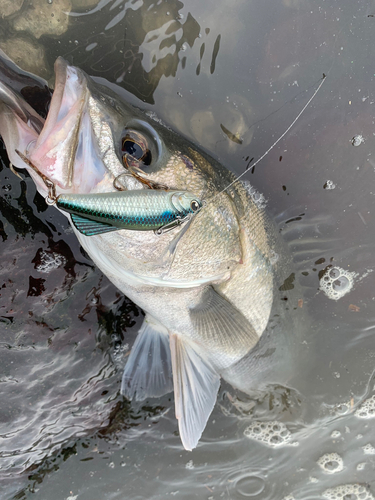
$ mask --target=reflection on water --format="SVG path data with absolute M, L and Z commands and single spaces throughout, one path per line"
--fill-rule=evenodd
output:
M 267 366 L 267 348 L 272 348 L 272 337 L 264 339 L 265 357 L 253 381 L 251 397 L 240 394 L 224 383 L 199 447 L 190 454 L 182 450 L 176 431 L 173 402 L 169 396 L 132 405 L 119 396 L 121 371 L 142 319 L 142 313 L 111 286 L 82 251 L 63 217 L 47 208 L 28 177 L 21 181 L 10 172 L 3 152 L 0 175 L 1 295 L 1 429 L 0 465 L 5 497 L 45 499 L 140 498 L 201 498 L 370 499 L 375 497 L 374 464 L 374 277 L 374 162 L 372 158 L 374 127 L 374 9 L 371 2 L 311 1 L 255 2 L 198 1 L 34 0 L 27 2 L 4 2 L 0 27 L 0 47 L 22 67 L 50 80 L 55 58 L 60 54 L 95 77 L 104 77 L 132 94 L 179 132 L 196 141 L 235 172 L 241 173 L 252 157 L 258 158 L 292 121 L 311 94 L 305 93 L 325 72 L 328 76 L 324 88 L 290 133 L 248 177 L 263 196 L 295 260 L 295 277 L 285 284 L 302 287 L 297 312 L 290 308 L 290 316 L 302 318 L 299 331 L 288 331 L 285 351 L 279 345 L 283 379 L 257 390 Z M 320 289 L 331 290 L 332 301 Z M 354 286 L 337 296 L 348 283 Z M 30 439 L 31 429 L 41 430 Z

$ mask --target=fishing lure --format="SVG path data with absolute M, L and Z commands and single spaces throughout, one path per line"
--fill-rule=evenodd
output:
M 161 189 L 147 189 L 88 194 L 61 194 L 57 196 L 55 184 L 46 176 L 20 151 L 16 150 L 17 154 L 40 176 L 48 189 L 47 204 L 56 206 L 63 211 L 70 213 L 72 222 L 78 231 L 87 236 L 91 236 L 123 229 L 142 231 L 148 231 L 153 230 L 158 236 L 190 220 L 193 215 L 201 209 L 203 205 L 202 201 L 189 191 L 177 190 L 170 190 L 165 186 Z
M 57 208 L 69 212 L 71 216 L 72 222 L 78 231 L 87 236 L 91 236 L 121 229 L 144 231 L 154 230 L 158 234 L 162 234 L 187 221 L 198 211 L 202 208 L 202 202 L 191 192 L 174 190 L 166 191 L 144 189 L 138 190 L 105 193 L 85 194 L 61 194 L 55 199 Z

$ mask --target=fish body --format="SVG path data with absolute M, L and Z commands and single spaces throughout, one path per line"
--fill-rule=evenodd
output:
M 175 223 L 184 221 L 202 207 L 201 201 L 192 193 L 180 191 L 146 190 L 138 190 L 91 194 L 60 194 L 56 200 L 56 207 L 71 214 L 72 222 L 78 231 L 87 236 L 91 236 L 121 229 L 144 231 L 154 230 L 158 231 Z
M 28 170 L 42 196 L 48 196 L 47 188 L 40 177 L 14 151 L 20 150 L 36 168 L 55 183 L 57 196 L 61 197 L 60 209 L 71 195 L 88 196 L 100 193 L 115 193 L 114 180 L 119 179 L 126 191 L 146 189 L 136 176 L 126 175 L 138 168 L 149 182 L 162 184 L 175 191 L 189 191 L 199 200 L 207 200 L 207 204 L 197 212 L 189 223 L 160 235 L 147 231 L 122 230 L 87 236 L 72 226 L 77 238 L 96 264 L 118 288 L 144 310 L 146 316 L 127 361 L 122 382 L 122 393 L 129 398 L 141 399 L 159 396 L 173 390 L 180 435 L 184 447 L 189 450 L 196 446 L 215 404 L 221 377 L 228 378 L 233 385 L 241 387 L 240 375 L 236 375 L 236 367 L 254 349 L 270 318 L 281 261 L 275 257 L 275 233 L 264 211 L 253 200 L 249 191 L 243 183 L 237 182 L 226 189 L 235 179 L 232 173 L 194 145 L 124 101 L 109 89 L 94 82 L 83 72 L 59 58 L 55 63 L 56 83 L 46 121 L 25 103 L 28 113 L 21 114 L 22 97 L 16 92 L 8 98 L 0 100 L 0 133 L 5 143 L 10 160 L 16 167 Z

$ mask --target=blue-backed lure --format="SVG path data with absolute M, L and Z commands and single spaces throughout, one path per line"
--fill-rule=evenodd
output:
M 72 194 L 74 193 L 56 195 L 55 183 L 42 173 L 20 151 L 16 150 L 17 154 L 41 177 L 48 190 L 47 203 L 69 213 L 73 224 L 77 230 L 86 236 L 91 236 L 123 229 L 141 231 L 153 231 L 159 235 L 172 229 L 190 220 L 192 216 L 202 208 L 203 204 L 201 200 L 191 192 L 182 190 L 170 190 L 165 186 L 158 184 L 164 189 L 145 189 L 87 194 Z
M 202 203 L 194 194 L 187 191 L 170 190 L 166 191 L 146 189 L 128 191 L 88 194 L 61 194 L 56 199 L 57 208 L 69 212 L 73 223 L 77 230 L 86 236 L 90 236 L 122 229 L 142 231 L 154 230 L 158 234 L 165 232 L 189 220 L 193 214 L 200 210 Z

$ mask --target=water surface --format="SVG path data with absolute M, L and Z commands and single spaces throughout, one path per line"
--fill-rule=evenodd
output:
M 95 77 L 120 86 L 130 102 L 156 113 L 164 122 L 206 150 L 234 172 L 241 174 L 251 158 L 258 158 L 284 132 L 318 86 L 324 72 L 327 77 L 316 98 L 288 134 L 246 178 L 266 197 L 268 213 L 276 222 L 294 260 L 294 282 L 299 294 L 298 307 L 288 310 L 297 327 L 287 332 L 288 350 L 277 360 L 283 379 L 258 392 L 259 372 L 251 397 L 238 393 L 223 382 L 217 403 L 196 451 L 184 452 L 178 435 L 172 395 L 136 404 L 127 402 L 119 395 L 122 367 L 142 320 L 142 312 L 112 286 L 80 248 L 64 217 L 46 206 L 27 176 L 21 181 L 9 171 L 5 153 L 2 157 L 0 211 L 1 277 L 1 427 L 0 470 L 4 498 L 71 499 L 191 499 L 370 499 L 375 497 L 375 387 L 374 230 L 375 178 L 374 145 L 375 5 L 371 2 L 285 0 L 281 2 L 228 1 L 72 1 L 34 1 L 46 20 L 58 18 L 58 23 L 34 23 L 25 1 L 21 11 L 12 12 L 0 22 L 0 46 L 23 67 L 53 81 L 53 61 L 60 55 Z M 333 300 L 318 288 L 323 274 L 334 267 L 355 275 L 353 289 L 339 300 Z

